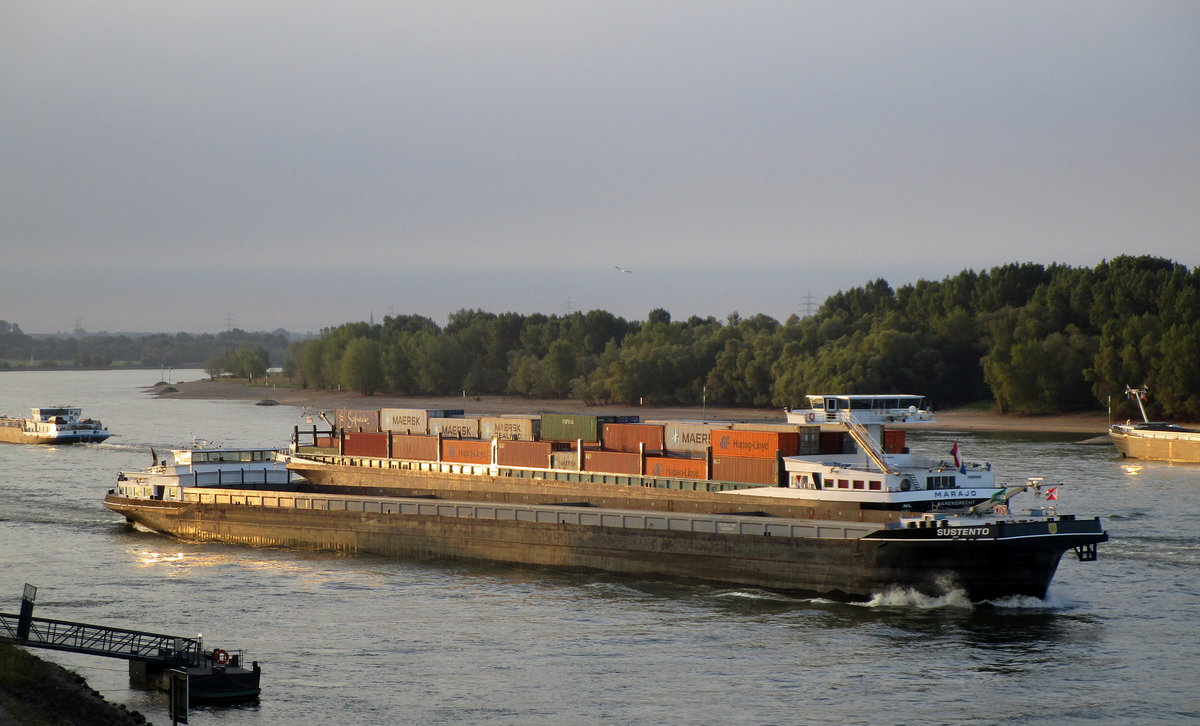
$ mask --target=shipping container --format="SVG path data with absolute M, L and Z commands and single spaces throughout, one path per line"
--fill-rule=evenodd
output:
M 438 442 L 438 437 L 425 435 L 392 434 L 392 458 L 431 461 L 436 461 L 439 455 Z
M 711 441 L 713 455 L 764 458 L 775 458 L 777 452 L 784 456 L 797 455 L 799 448 L 799 432 L 789 432 L 748 430 L 737 430 L 731 429 L 712 434 Z
M 429 417 L 428 422 L 428 433 L 432 435 L 439 433 L 446 437 L 473 439 L 486 438 L 480 436 L 479 419 L 462 417 Z
M 713 430 L 726 430 L 730 427 L 730 422 L 673 421 L 663 420 L 649 420 L 645 423 L 664 425 L 664 446 L 666 451 L 678 453 L 705 454 L 710 444 L 710 435 Z
M 638 475 L 642 474 L 642 457 L 636 453 L 590 450 L 584 452 L 585 456 L 585 471 Z
M 767 485 L 776 485 L 779 481 L 779 462 L 774 459 L 752 457 L 714 456 L 712 460 L 712 480 L 728 482 L 753 483 Z
M 646 475 L 673 478 L 699 479 L 703 480 L 709 478 L 707 458 L 653 457 L 646 457 L 644 469 Z
M 906 452 L 906 432 L 903 430 L 883 430 L 884 440 L 883 445 L 885 453 L 902 454 Z
M 570 414 L 542 414 L 540 418 L 541 424 L 540 439 L 550 441 L 570 441 L 581 440 L 586 443 L 596 443 L 600 441 L 601 425 L 605 423 L 616 423 L 616 416 L 605 416 Z
M 380 432 L 356 432 L 346 431 L 344 435 L 345 439 L 344 454 L 350 456 L 359 456 L 381 458 L 387 458 L 387 438 L 388 434 Z
M 663 425 L 632 423 L 604 423 L 602 429 L 603 447 L 608 450 L 635 453 L 639 452 L 639 445 L 643 443 L 646 453 L 661 453 L 664 449 L 664 430 Z
M 540 417 L 535 415 L 529 416 L 509 416 L 484 416 L 479 418 L 479 438 L 488 439 L 531 441 L 537 440 L 540 432 Z
M 819 453 L 824 455 L 845 453 L 846 443 L 850 438 L 842 431 L 822 431 L 819 435 Z
M 497 464 L 504 466 L 539 468 L 551 468 L 551 446 L 550 442 L 526 441 L 510 441 L 497 441 Z
M 579 471 L 579 459 L 578 452 L 571 450 L 562 450 L 560 451 L 553 451 L 551 455 L 551 468 L 556 469 L 570 471 Z
M 380 410 L 380 422 L 381 430 L 390 431 L 398 433 L 421 434 L 428 434 L 428 420 L 431 415 L 430 409 L 414 409 L 386 408 Z M 432 411 L 433 416 L 442 416 L 442 410 Z
M 487 465 L 492 463 L 492 441 L 456 439 L 443 439 L 441 443 L 441 461 L 446 462 Z
M 380 431 L 380 410 L 340 409 L 334 409 L 334 428 L 350 431 L 356 431 L 375 432 Z

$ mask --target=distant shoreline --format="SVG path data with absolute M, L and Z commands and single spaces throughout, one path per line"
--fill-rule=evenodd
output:
M 327 411 L 336 408 L 376 409 L 393 407 L 397 408 L 464 409 L 470 414 L 533 413 L 576 411 L 601 414 L 638 415 L 645 419 L 671 418 L 689 420 L 779 421 L 783 415 L 782 410 L 758 408 L 635 406 L 617 405 L 589 406 L 577 400 L 537 399 L 492 395 L 474 397 L 400 396 L 387 395 L 365 396 L 355 392 L 300 389 L 235 381 L 202 379 L 169 384 L 175 391 L 163 392 L 168 386 L 149 386 L 145 389 L 154 395 L 166 398 L 222 400 L 271 400 L 280 404 Z M 1006 414 L 966 409 L 935 411 L 938 429 L 956 431 L 1011 431 L 1105 435 L 1109 422 L 1105 414 L 1096 412 L 1039 416 Z

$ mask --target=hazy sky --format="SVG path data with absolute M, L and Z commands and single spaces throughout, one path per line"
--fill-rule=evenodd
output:
M 396 313 L 426 314 L 441 324 L 456 308 L 553 313 L 598 308 L 638 320 L 658 306 L 677 317 L 765 313 L 781 320 L 834 292 L 882 277 L 894 286 L 1017 261 L 1090 266 L 1119 254 L 1150 254 L 1200 266 L 1200 2 L 1106 1 L 781 1 L 323 2 L 6 0 L 0 6 L 0 317 L 34 333 L 72 330 L 217 332 L 228 327 L 304 331 Z

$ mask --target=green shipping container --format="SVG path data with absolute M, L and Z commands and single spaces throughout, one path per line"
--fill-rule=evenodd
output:
M 596 443 L 600 441 L 601 426 L 605 423 L 615 423 L 617 417 L 573 414 L 541 414 L 540 439 L 546 441 L 572 441 L 581 440 L 585 443 Z

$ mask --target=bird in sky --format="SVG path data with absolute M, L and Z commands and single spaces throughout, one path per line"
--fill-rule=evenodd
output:
M 619 266 L 615 266 L 615 267 L 619 272 L 624 273 L 633 273 L 633 270 L 629 269 L 626 269 Z

